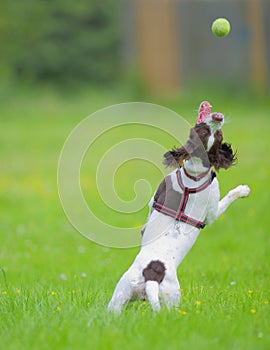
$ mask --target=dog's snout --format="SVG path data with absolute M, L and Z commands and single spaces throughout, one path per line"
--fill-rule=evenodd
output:
M 224 118 L 223 114 L 219 113 L 213 113 L 212 116 L 212 121 L 215 122 L 223 122 Z

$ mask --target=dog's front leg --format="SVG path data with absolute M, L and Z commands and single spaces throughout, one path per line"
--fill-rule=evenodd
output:
M 226 211 L 230 204 L 231 204 L 237 199 L 241 197 L 246 197 L 249 195 L 250 191 L 249 187 L 246 185 L 241 185 L 235 188 L 228 192 L 228 193 L 225 197 L 220 200 L 219 185 L 217 180 L 215 179 L 212 184 L 211 189 L 210 196 L 207 209 L 206 221 L 205 221 L 207 225 L 211 225 L 216 219 Z
M 240 185 L 230 191 L 228 193 L 223 199 L 219 201 L 218 205 L 218 209 L 217 218 L 225 212 L 229 206 L 231 204 L 236 200 L 239 198 L 247 197 L 248 196 L 250 192 L 250 188 L 246 185 Z

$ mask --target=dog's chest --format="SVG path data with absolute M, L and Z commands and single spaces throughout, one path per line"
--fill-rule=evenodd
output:
M 155 194 L 153 207 L 157 210 L 165 214 L 173 217 L 177 220 L 187 222 L 192 225 L 203 229 L 199 224 L 200 221 L 204 221 L 205 218 L 207 205 L 209 197 L 211 180 L 210 179 L 205 181 L 204 179 L 196 184 L 188 182 L 184 184 L 181 179 L 180 171 L 178 170 L 173 172 L 166 177 L 164 179 L 158 188 Z M 189 220 L 185 218 L 185 214 L 189 216 Z

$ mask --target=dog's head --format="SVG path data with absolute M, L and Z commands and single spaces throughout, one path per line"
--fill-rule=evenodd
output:
M 175 148 L 169 151 L 164 154 L 164 165 L 171 167 L 178 167 L 183 161 L 193 157 L 201 158 L 204 166 L 208 168 L 212 166 L 217 170 L 221 168 L 227 169 L 235 162 L 236 157 L 232 150 L 231 145 L 227 143 L 223 143 L 223 135 L 221 129 L 224 123 L 224 116 L 220 113 L 211 113 L 211 105 L 206 101 L 201 103 L 197 120 L 195 127 L 190 130 L 190 135 L 188 140 L 184 146 L 180 148 Z

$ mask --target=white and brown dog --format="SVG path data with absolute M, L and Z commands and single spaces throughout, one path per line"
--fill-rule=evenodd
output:
M 177 168 L 167 176 L 163 180 L 149 203 L 150 211 L 148 220 L 143 229 L 142 246 L 132 265 L 121 278 L 116 287 L 107 309 L 119 314 L 126 303 L 137 298 L 148 299 L 152 307 L 156 311 L 160 310 L 161 302 L 164 302 L 168 309 L 179 306 L 181 295 L 180 286 L 177 276 L 177 268 L 196 240 L 202 228 L 213 223 L 228 207 L 232 202 L 239 198 L 248 196 L 250 190 L 247 185 L 240 185 L 231 191 L 220 201 L 219 183 L 212 168 L 218 169 L 223 168 L 227 169 L 235 162 L 235 156 L 229 144 L 224 142 L 221 129 L 224 123 L 224 116 L 220 113 L 211 113 L 211 105 L 206 101 L 201 103 L 195 128 L 190 129 L 190 138 L 183 147 L 171 150 L 165 154 L 165 165 Z

